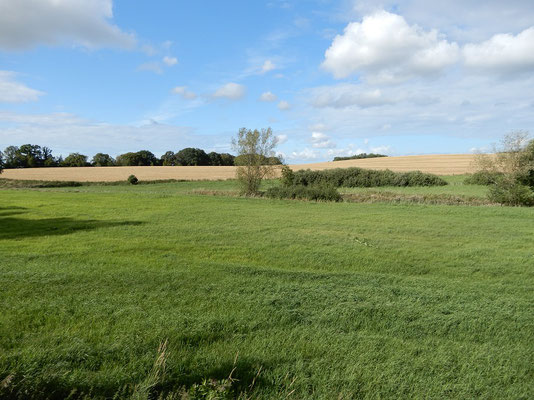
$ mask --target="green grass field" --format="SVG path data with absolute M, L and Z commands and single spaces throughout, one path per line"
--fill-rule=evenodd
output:
M 130 186 L 90 186 L 50 189 L 0 189 L 0 398 L 123 397 L 156 398 L 158 394 L 177 393 L 209 379 L 236 378 L 223 395 L 257 398 L 331 399 L 344 398 L 496 398 L 525 399 L 534 398 L 534 208 L 392 204 L 318 203 L 190 194 L 194 190 L 234 191 L 233 181 L 189 182 Z M 454 185 L 427 189 L 414 188 L 390 190 L 484 196 L 486 188 L 462 185 L 459 178 L 449 178 Z M 167 340 L 166 352 L 157 362 L 159 345 Z

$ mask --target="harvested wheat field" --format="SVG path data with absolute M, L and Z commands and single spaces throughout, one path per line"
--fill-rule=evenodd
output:
M 141 180 L 164 180 L 168 179 L 187 180 L 221 180 L 235 178 L 235 167 L 221 166 L 200 166 L 196 167 L 188 166 L 169 167 L 159 166 L 154 167 L 146 166 L 129 166 L 127 167 L 93 167 L 73 168 L 69 167 L 53 168 L 13 169 L 5 170 L 2 176 L 3 178 L 24 180 L 90 181 L 99 182 L 108 182 L 125 180 L 129 175 L 133 174 Z M 418 170 L 439 175 L 455 175 L 473 172 L 474 155 L 468 154 L 458 155 L 434 155 L 390 157 L 305 164 L 290 165 L 294 170 L 307 169 L 318 170 L 338 168 L 356 167 L 381 170 L 386 169 L 399 172 Z

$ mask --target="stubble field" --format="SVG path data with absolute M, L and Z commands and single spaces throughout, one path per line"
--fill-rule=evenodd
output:
M 188 167 L 156 167 L 136 166 L 130 167 L 69 168 L 68 167 L 54 168 L 9 169 L 4 171 L 2 178 L 24 180 L 109 182 L 125 180 L 129 175 L 133 174 L 141 180 L 165 180 L 169 179 L 184 180 L 210 180 L 231 179 L 235 177 L 235 167 L 216 167 L 210 166 Z M 456 175 L 474 172 L 474 163 L 475 156 L 471 154 L 463 154 L 459 155 L 439 155 L 388 157 L 357 160 L 290 165 L 295 170 L 310 168 L 316 170 L 339 168 L 356 167 L 372 169 L 389 169 L 393 171 L 402 172 L 417 170 L 440 175 Z

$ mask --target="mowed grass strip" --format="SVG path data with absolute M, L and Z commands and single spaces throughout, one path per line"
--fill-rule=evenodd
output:
M 156 187 L 90 187 L 40 191 L 1 190 L 0 223 L 0 379 L 3 398 L 58 398 L 85 393 L 93 397 L 109 397 L 146 379 L 155 361 L 159 344 L 168 339 L 166 372 L 154 390 L 164 392 L 186 387 L 208 378 L 226 378 L 235 366 L 235 392 L 246 391 L 255 398 L 279 398 L 290 393 L 292 398 L 532 398 L 534 394 L 534 324 L 532 291 L 534 274 L 534 209 L 520 208 L 295 202 L 183 194 L 172 185 L 166 193 Z

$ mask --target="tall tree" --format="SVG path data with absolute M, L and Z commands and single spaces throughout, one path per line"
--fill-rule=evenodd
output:
M 63 161 L 61 166 L 68 167 L 84 167 L 90 165 L 87 161 L 87 156 L 79 153 L 71 153 Z
M 176 153 L 175 157 L 176 159 L 177 165 L 188 166 L 205 166 L 210 165 L 210 159 L 204 150 L 196 148 L 185 148 Z

